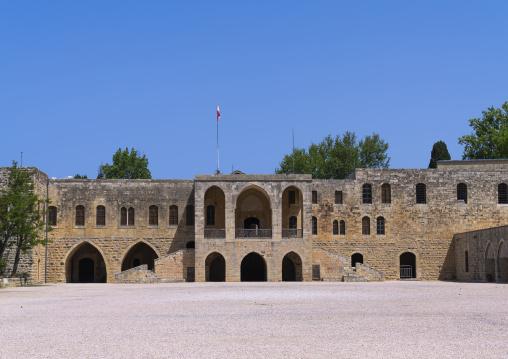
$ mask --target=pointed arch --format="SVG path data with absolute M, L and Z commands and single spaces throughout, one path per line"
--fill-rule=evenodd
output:
M 485 252 L 485 279 L 487 282 L 491 282 L 495 281 L 495 255 L 493 246 L 490 241 L 489 241 L 486 247 Z
M 267 281 L 267 269 L 266 262 L 263 256 L 255 252 L 251 252 L 242 258 L 241 265 L 241 281 Z
M 121 270 L 123 271 L 134 267 L 143 264 L 147 264 L 150 271 L 154 268 L 154 259 L 160 258 L 160 254 L 158 250 L 150 243 L 145 240 L 138 240 L 129 246 L 124 252 L 121 262 Z
M 205 280 L 208 282 L 226 282 L 226 262 L 224 257 L 221 253 L 217 252 L 212 252 L 206 256 L 205 263 Z
M 105 260 L 106 256 L 99 246 L 88 240 L 83 240 L 73 245 L 67 253 L 64 260 L 65 266 L 65 277 L 67 283 L 86 282 L 99 283 L 107 281 L 107 268 Z
M 291 251 L 286 254 L 283 258 L 282 263 L 282 281 L 303 281 L 302 270 L 302 261 L 300 256 L 295 252 Z

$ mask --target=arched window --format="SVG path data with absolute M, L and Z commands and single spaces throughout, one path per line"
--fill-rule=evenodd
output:
M 121 216 L 120 225 L 125 226 L 127 225 L 127 209 L 124 207 L 122 207 L 121 210 Z
M 498 185 L 498 203 L 501 204 L 508 204 L 508 188 L 507 184 L 503 183 L 502 183 Z
M 419 204 L 425 204 L 426 202 L 426 185 L 422 183 L 420 183 L 416 185 L 416 203 Z
M 96 207 L 96 225 L 99 226 L 105 226 L 105 207 L 101 205 L 100 205 Z
M 57 207 L 53 206 L 51 206 L 49 207 L 48 220 L 48 225 L 52 226 L 56 226 L 57 224 Z
M 339 233 L 338 222 L 339 221 L 335 220 L 333 222 L 333 235 L 338 235 Z
M 157 226 L 158 224 L 158 206 L 154 205 L 151 205 L 149 208 L 149 225 Z
M 297 229 L 297 218 L 296 216 L 293 216 L 289 217 L 289 229 Z
M 128 212 L 128 222 L 127 222 L 129 226 L 134 226 L 135 222 L 135 212 L 133 207 L 129 207 Z
M 460 201 L 464 201 L 464 203 L 467 203 L 467 185 L 463 183 L 459 183 L 457 186 L 457 200 Z
M 385 221 L 384 217 L 380 216 L 381 217 L 377 217 L 377 235 L 385 235 Z
M 385 183 L 386 184 L 382 184 L 381 189 L 381 202 L 384 203 L 388 204 L 391 203 L 391 188 L 389 184 Z
M 84 226 L 85 224 L 85 211 L 84 206 L 80 205 L 79 204 L 76 208 L 75 225 L 78 226 Z
M 318 231 L 317 226 L 317 219 L 316 217 L 312 217 L 312 233 L 313 235 L 317 235 Z
M 169 225 L 178 225 L 178 207 L 175 205 L 173 205 L 169 207 Z
M 345 221 L 343 220 L 341 220 L 340 223 L 340 235 L 345 235 L 346 229 Z
M 364 204 L 371 204 L 372 202 L 372 188 L 371 184 L 364 184 L 362 188 L 362 200 Z
M 207 212 L 206 225 L 210 226 L 214 226 L 215 224 L 215 206 L 211 205 L 210 205 L 208 206 L 207 207 Z
M 195 221 L 194 210 L 194 206 L 192 205 L 188 205 L 186 208 L 186 225 L 189 226 L 194 226 Z
M 370 235 L 370 218 L 366 216 L 362 218 L 362 235 Z

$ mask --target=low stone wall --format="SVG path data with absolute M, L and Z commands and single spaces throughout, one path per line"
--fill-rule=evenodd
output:
M 160 277 L 156 276 L 151 270 L 148 270 L 148 266 L 145 264 L 132 268 L 122 272 L 115 275 L 115 283 L 156 283 L 160 282 Z
M 155 273 L 165 282 L 171 282 L 194 281 L 194 278 L 191 278 L 194 273 L 195 262 L 194 257 L 195 249 L 182 249 L 160 258 L 156 259 L 154 269 Z

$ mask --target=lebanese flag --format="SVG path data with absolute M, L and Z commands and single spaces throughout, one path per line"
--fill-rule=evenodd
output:
M 219 106 L 217 103 L 217 122 L 219 120 L 220 116 Z

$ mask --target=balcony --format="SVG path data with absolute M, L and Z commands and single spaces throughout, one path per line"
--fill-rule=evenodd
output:
M 303 229 L 282 229 L 282 238 L 303 238 Z
M 238 238 L 272 238 L 272 229 L 247 229 L 237 228 L 235 232 L 235 237 Z
M 206 229 L 205 227 L 204 232 L 204 237 L 207 238 L 224 238 L 226 237 L 226 233 L 225 229 L 214 229 L 216 228 Z

